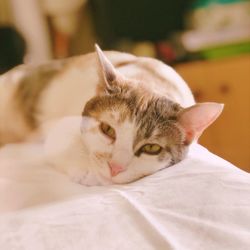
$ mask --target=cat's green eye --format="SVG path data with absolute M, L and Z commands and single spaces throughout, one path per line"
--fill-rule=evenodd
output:
M 116 136 L 115 131 L 111 126 L 106 123 L 101 122 L 100 126 L 100 130 L 103 131 L 101 132 L 110 138 L 114 140 L 116 139 Z
M 143 153 L 151 155 L 157 155 L 161 152 L 162 148 L 160 145 L 156 144 L 147 144 L 143 146 L 142 146 L 140 150 L 141 153 Z

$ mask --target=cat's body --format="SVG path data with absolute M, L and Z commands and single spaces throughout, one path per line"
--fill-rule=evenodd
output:
M 13 141 L 24 140 L 33 135 L 46 135 L 49 130 L 45 145 L 46 162 L 58 170 L 67 174 L 73 180 L 82 184 L 91 185 L 103 185 L 113 183 L 127 183 L 153 173 L 165 167 L 171 166 L 184 158 L 190 144 L 200 136 L 204 129 L 212 123 L 222 111 L 222 105 L 214 103 L 207 103 L 194 105 L 194 99 L 187 85 L 173 69 L 154 59 L 146 58 L 140 58 L 127 54 L 116 52 L 107 52 L 106 56 L 97 46 L 97 54 L 91 54 L 32 68 L 22 66 L 2 76 L 0 80 L 0 143 L 7 143 Z M 67 117 L 59 122 L 51 129 L 52 124 L 63 117 Z
M 55 61 L 42 65 L 33 66 L 23 65 L 13 69 L 0 77 L 0 145 L 5 143 L 23 140 L 37 127 L 46 122 L 69 115 L 80 115 L 86 102 L 95 95 L 97 89 L 100 82 L 98 74 L 98 62 L 95 53 L 85 55 L 60 61 Z M 137 57 L 129 54 L 117 52 L 105 52 L 118 71 L 127 77 L 142 80 L 152 86 L 152 90 L 167 96 L 184 107 L 190 106 L 194 104 L 194 99 L 189 89 L 186 84 L 173 69 L 154 59 Z

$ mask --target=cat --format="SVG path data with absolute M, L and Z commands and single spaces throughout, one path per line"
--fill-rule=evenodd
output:
M 100 65 L 94 52 L 89 54 L 61 60 L 57 60 L 38 65 L 21 65 L 0 76 L 0 144 L 27 140 L 31 133 L 38 130 L 50 121 L 56 120 L 67 115 L 80 115 L 87 101 L 99 92 L 101 87 L 102 75 L 100 75 Z M 190 106 L 194 104 L 194 99 L 187 85 L 173 69 L 155 59 L 149 58 L 136 57 L 130 54 L 112 51 L 110 52 L 105 52 L 106 57 L 112 62 L 118 72 L 130 79 L 136 79 L 144 83 L 154 92 L 160 93 L 184 107 Z
M 223 105 L 216 103 L 202 103 L 196 104 L 190 90 L 184 81 L 173 69 L 157 60 L 150 58 L 136 57 L 132 55 L 118 52 L 103 52 L 96 44 L 96 52 L 82 56 L 54 62 L 35 67 L 21 66 L 2 76 L 0 80 L 0 100 L 1 104 L 0 117 L 1 122 L 0 131 L 0 140 L 4 143 L 25 140 L 32 134 L 45 136 L 45 153 L 47 163 L 70 176 L 72 180 L 85 185 L 99 185 L 128 183 L 170 166 L 180 161 L 186 156 L 190 144 L 198 139 L 202 132 L 222 113 Z

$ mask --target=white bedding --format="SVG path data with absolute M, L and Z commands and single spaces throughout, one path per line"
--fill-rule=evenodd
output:
M 1 213 L 0 218 L 0 250 L 7 250 L 65 250 L 90 250 L 94 249 L 109 250 L 117 249 L 140 250 L 154 249 L 159 250 L 177 249 L 196 250 L 220 250 L 224 249 L 241 250 L 250 249 L 250 175 L 244 172 L 209 152 L 199 145 L 193 145 L 188 158 L 176 165 L 133 183 L 127 185 L 102 187 L 85 187 L 69 182 L 64 176 L 45 167 L 34 164 L 28 167 L 24 164 L 24 169 L 13 177 L 17 170 L 10 164 L 5 176 L 0 179 L 0 201 L 3 211 L 7 209 L 3 203 L 8 200 L 12 202 L 13 208 L 22 207 L 18 198 L 24 193 L 28 196 L 26 202 L 37 206 L 15 212 Z M 34 152 L 39 154 L 39 148 L 34 148 Z M 18 192 L 18 196 L 13 201 L 13 196 Z M 18 154 L 14 156 L 18 160 Z

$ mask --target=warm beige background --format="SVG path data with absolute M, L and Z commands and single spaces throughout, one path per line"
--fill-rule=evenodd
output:
M 250 55 L 245 55 L 243 56 L 231 57 L 231 58 L 212 61 L 206 61 L 183 64 L 176 66 L 176 70 L 180 73 L 190 86 L 198 102 L 207 101 L 213 101 L 226 104 L 224 110 L 221 116 L 203 135 L 200 140 L 201 144 L 205 145 L 208 149 L 245 170 L 250 172 Z

